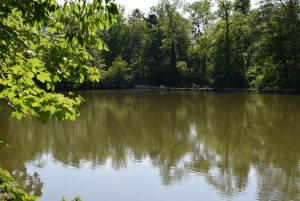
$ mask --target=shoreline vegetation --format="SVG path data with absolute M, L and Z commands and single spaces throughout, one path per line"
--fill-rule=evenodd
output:
M 103 61 L 99 67 L 102 78 L 99 85 L 112 86 L 121 86 L 130 84 L 159 86 L 190 87 L 196 86 L 213 88 L 258 89 L 262 91 L 276 91 L 285 92 L 289 89 L 300 90 L 300 20 L 299 16 L 300 6 L 299 0 L 295 1 L 264 0 L 257 2 L 256 7 L 251 7 L 251 1 L 233 0 L 198 0 L 192 3 L 186 1 L 160 0 L 156 5 L 152 7 L 149 13 L 144 13 L 137 8 L 127 15 L 121 6 L 118 22 L 107 31 L 100 34 L 111 50 L 95 56 L 96 61 Z
M 203 87 L 172 87 L 166 86 L 160 85 L 162 86 L 144 85 L 134 85 L 130 86 L 120 86 L 114 87 L 112 86 L 108 87 L 94 86 L 96 87 L 88 86 L 85 87 L 83 86 L 75 90 L 76 91 L 107 90 L 127 90 L 148 91 L 188 91 L 209 92 L 226 92 L 230 93 L 241 92 L 248 92 L 266 94 L 285 94 L 298 95 L 300 94 L 300 90 L 294 89 L 266 89 L 244 88 L 225 88 Z M 66 89 L 60 88 L 59 91 L 66 91 L 69 89 Z
M 189 88 L 181 87 L 167 87 L 161 86 L 163 87 L 145 86 L 137 86 L 132 89 L 151 90 L 158 90 L 177 91 L 199 91 L 218 92 L 246 92 L 265 93 L 269 93 L 288 94 L 300 94 L 300 90 L 290 89 L 261 89 L 241 88 L 220 88 L 200 87 Z

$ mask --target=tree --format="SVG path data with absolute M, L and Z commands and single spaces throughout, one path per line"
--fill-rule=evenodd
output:
M 225 54 L 225 64 L 224 62 L 225 68 L 225 83 L 221 84 L 227 86 L 230 81 L 229 79 L 230 75 L 230 63 L 231 51 L 229 34 L 230 32 L 230 21 L 229 23 L 231 13 L 233 6 L 230 0 L 219 0 L 217 1 L 219 9 L 218 11 L 219 17 L 220 17 L 224 20 L 225 20 L 226 31 Z
M 293 1 L 261 1 L 260 7 L 256 11 L 256 15 L 251 22 L 256 25 L 253 28 L 253 46 L 255 49 L 250 67 L 247 73 L 249 81 L 253 87 L 264 88 L 292 88 L 300 89 L 300 84 L 299 80 L 300 74 L 300 66 L 299 62 L 300 56 L 300 33 L 300 22 L 299 18 L 300 6 L 299 0 Z
M 129 23 L 131 24 L 137 21 L 139 21 L 143 19 L 144 19 L 144 14 L 140 9 L 136 8 L 137 9 L 134 9 L 129 17 Z
M 214 17 L 211 11 L 211 1 L 209 0 L 204 0 L 200 1 L 197 1 L 188 6 L 188 10 L 190 14 L 191 21 L 194 27 L 194 34 L 197 35 L 204 34 L 206 31 L 209 25 L 212 21 L 214 18 Z
M 129 24 L 128 24 L 126 41 L 127 51 L 128 63 L 131 67 L 133 71 L 133 74 L 138 76 L 142 76 L 146 75 L 146 68 L 144 63 L 143 62 L 143 57 L 145 49 L 146 41 L 146 39 L 149 33 L 149 29 L 142 13 L 135 13 L 135 11 L 134 10 L 132 14 L 129 18 Z
M 250 6 L 251 4 L 250 0 L 236 0 L 234 3 L 234 10 L 242 13 L 246 15 L 247 14 L 248 14 L 250 10 Z
M 149 27 L 148 27 L 143 14 L 139 9 L 135 9 L 127 18 L 122 11 L 118 18 L 118 22 L 109 30 L 104 30 L 101 34 L 105 39 L 106 44 L 110 47 L 110 51 L 106 52 L 103 52 L 99 59 L 103 58 L 104 61 L 107 66 L 111 66 L 114 60 L 120 56 L 128 63 L 129 68 L 131 68 L 134 75 L 142 76 L 145 75 L 146 71 L 144 64 L 142 62 L 142 57 L 144 53 L 145 45 L 146 38 L 149 33 L 148 32 Z
M 32 115 L 42 122 L 46 122 L 48 118 L 54 118 L 59 120 L 68 119 L 74 120 L 79 113 L 76 108 L 83 100 L 80 96 L 64 95 L 54 91 L 57 84 L 64 82 L 68 82 L 72 88 L 77 87 L 86 80 L 93 81 L 99 81 L 100 76 L 98 68 L 92 67 L 93 58 L 88 51 L 91 47 L 101 50 L 108 49 L 102 40 L 96 36 L 97 29 L 106 29 L 115 23 L 118 12 L 116 5 L 109 0 L 104 1 L 100 0 L 89 1 L 85 0 L 65 1 L 64 5 L 60 5 L 54 0 L 26 0 L 22 1 L 14 0 L 3 0 L 0 6 L 0 46 L 1 50 L 0 55 L 0 98 L 5 100 L 12 110 L 12 115 L 19 119 L 27 115 Z
M 165 57 L 165 53 L 163 48 L 161 48 L 162 46 L 164 36 L 164 32 L 161 28 L 161 24 L 156 15 L 152 14 L 148 19 L 147 21 L 149 26 L 149 30 L 146 39 L 145 43 L 145 47 L 142 61 L 145 66 L 146 66 L 147 70 L 147 74 L 146 74 L 149 78 L 151 84 L 157 85 L 166 84 L 162 82 L 163 73 L 162 68 L 164 64 Z
M 213 61 L 214 61 L 213 56 L 215 49 L 213 42 L 213 38 L 215 37 L 214 33 L 210 30 L 203 35 L 197 36 L 196 39 L 195 43 L 191 45 L 191 47 L 189 50 L 189 57 L 188 61 L 190 70 L 191 77 L 190 75 L 190 81 L 193 85 L 198 86 L 212 86 L 213 82 L 213 78 L 212 75 L 214 71 L 213 66 L 214 68 Z
M 181 81 L 180 74 L 176 67 L 178 61 L 187 61 L 187 51 L 190 44 L 190 34 L 191 26 L 189 21 L 183 17 L 180 11 L 183 6 L 183 2 L 176 0 L 171 1 L 167 0 L 161 0 L 158 5 L 152 8 L 152 12 L 157 18 L 157 23 L 150 28 L 151 33 L 156 34 L 156 35 L 151 36 L 148 47 L 152 48 L 151 52 L 147 51 L 148 55 L 148 59 L 146 57 L 145 60 L 152 61 L 151 63 L 149 62 L 148 66 L 152 75 L 159 73 L 155 77 L 155 84 L 159 85 L 161 84 L 165 85 L 172 86 L 180 85 Z M 156 47 L 153 47 L 154 43 Z M 153 58 L 149 58 L 150 56 Z

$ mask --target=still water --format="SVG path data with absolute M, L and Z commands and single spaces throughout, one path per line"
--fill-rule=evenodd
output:
M 19 121 L 11 118 L 8 111 L 2 107 L 0 114 L 0 136 L 10 144 L 10 148 L 0 147 L 0 167 L 11 171 L 16 179 L 27 191 L 39 196 L 39 201 L 59 201 L 63 196 L 69 200 L 79 194 L 84 201 L 198 201 L 241 200 L 245 201 L 260 200 L 300 200 L 300 96 L 274 95 L 266 95 L 246 93 L 164 92 L 118 91 L 82 92 L 87 102 L 80 107 L 81 117 L 75 122 L 60 122 L 50 121 L 47 125 L 42 125 L 29 118 Z

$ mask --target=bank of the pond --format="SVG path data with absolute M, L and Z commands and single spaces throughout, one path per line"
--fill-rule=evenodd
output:
M 164 86 L 162 87 L 138 85 L 133 88 L 133 89 L 142 90 L 152 90 L 157 91 L 155 90 L 178 91 L 202 91 L 221 92 L 231 92 L 229 93 L 236 92 L 245 92 L 264 93 L 269 93 L 288 94 L 300 94 L 300 90 L 290 89 L 261 89 L 241 88 L 210 88 L 206 87 L 202 88 L 195 88 L 175 87 L 166 87 Z
M 200 91 L 207 92 L 225 92 L 229 93 L 242 92 L 263 93 L 276 94 L 300 94 L 300 90 L 296 89 L 264 89 L 242 88 L 224 88 L 202 87 L 173 87 L 163 86 L 143 85 L 121 86 L 103 86 L 87 84 L 83 84 L 83 85 L 75 89 L 71 89 L 74 91 L 80 91 L 101 90 L 123 90 L 154 91 L 197 91 L 202 92 Z M 55 89 L 58 91 L 69 91 L 72 87 L 68 85 L 64 85 L 66 86 L 60 86 Z

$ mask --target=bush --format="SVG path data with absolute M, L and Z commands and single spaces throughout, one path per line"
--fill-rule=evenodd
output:
M 257 88 L 262 89 L 260 88 L 273 89 L 277 89 L 282 87 L 280 82 L 279 75 L 279 66 L 276 64 L 270 59 L 268 59 L 258 66 L 251 66 L 247 71 L 246 76 L 249 84 L 251 88 Z
M 181 79 L 183 83 L 185 83 L 187 78 L 188 72 L 187 63 L 184 61 L 181 61 L 177 62 L 176 66 L 178 73 L 179 71 L 180 77 L 180 81 Z
M 0 200 L 3 201 L 32 201 L 36 200 L 36 197 L 32 195 L 29 195 L 22 190 L 16 183 L 10 174 L 6 171 L 0 168 Z
M 103 80 L 102 78 L 101 84 L 107 87 L 114 87 L 118 88 L 123 87 L 128 87 L 133 86 L 133 77 L 132 77 L 130 69 L 129 70 L 127 62 L 120 57 L 117 57 L 113 62 L 111 67 L 109 67 L 107 71 L 102 72 L 103 76 L 102 74 Z

